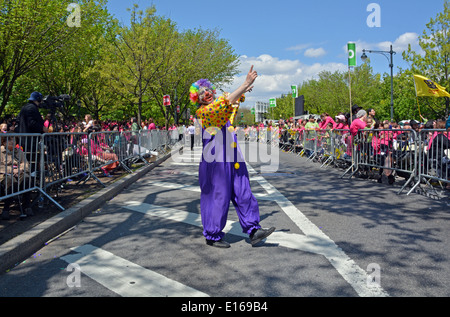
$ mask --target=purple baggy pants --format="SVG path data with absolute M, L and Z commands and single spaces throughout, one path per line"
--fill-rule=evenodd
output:
M 203 147 L 202 160 L 199 167 L 199 181 L 201 192 L 201 198 L 200 202 L 202 223 L 204 229 L 203 233 L 206 239 L 216 241 L 222 239 L 224 235 L 223 230 L 226 224 L 230 200 L 236 209 L 240 224 L 244 233 L 249 234 L 255 229 L 261 228 L 259 224 L 260 220 L 259 209 L 258 203 L 251 190 L 248 173 L 243 156 L 239 147 L 236 134 L 228 131 L 229 122 L 216 135 L 212 136 L 203 129 Z

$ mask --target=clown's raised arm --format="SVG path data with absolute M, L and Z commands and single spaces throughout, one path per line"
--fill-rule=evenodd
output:
M 252 65 L 250 70 L 247 75 L 245 82 L 237 89 L 228 96 L 228 100 L 230 104 L 235 104 L 240 98 L 243 94 L 252 90 L 253 86 L 252 86 L 257 77 L 257 72 L 253 70 L 253 65 Z

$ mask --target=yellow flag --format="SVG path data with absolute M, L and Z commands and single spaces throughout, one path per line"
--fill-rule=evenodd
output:
M 445 88 L 432 81 L 427 78 L 420 75 L 413 75 L 414 77 L 415 86 L 416 90 L 416 95 L 419 96 L 423 96 L 444 97 L 450 97 L 450 95 L 445 89 Z

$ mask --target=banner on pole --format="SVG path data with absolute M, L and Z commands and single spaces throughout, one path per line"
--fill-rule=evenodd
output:
M 276 107 L 276 98 L 273 98 L 269 99 L 269 106 L 272 107 Z
M 292 95 L 293 98 L 297 98 L 298 96 L 297 86 L 295 85 L 291 85 Z
M 352 42 L 349 42 L 347 46 L 348 50 L 348 66 L 351 67 L 353 66 L 357 66 L 356 59 L 356 44 Z
M 168 95 L 164 95 L 163 98 L 163 105 L 165 106 L 169 106 L 171 105 L 170 96 Z

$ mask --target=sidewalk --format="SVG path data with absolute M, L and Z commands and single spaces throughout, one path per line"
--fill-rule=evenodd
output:
M 160 157 L 157 161 L 147 166 L 142 167 L 134 173 L 123 177 L 104 188 L 99 190 L 92 195 L 84 199 L 84 195 L 73 197 L 71 201 L 68 201 L 69 207 L 63 211 L 52 205 L 46 210 L 37 211 L 35 216 L 27 218 L 23 221 L 18 220 L 9 226 L 4 226 L 0 232 L 0 274 L 2 274 L 10 269 L 30 256 L 52 239 L 73 227 L 92 212 L 99 208 L 102 204 L 111 199 L 121 191 L 170 157 L 170 153 Z

